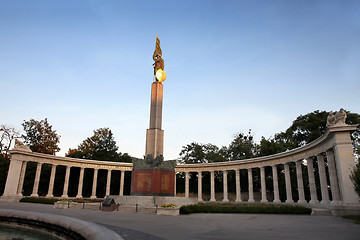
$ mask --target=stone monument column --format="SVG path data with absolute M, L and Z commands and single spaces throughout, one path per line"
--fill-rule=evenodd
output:
M 155 158 L 160 155 L 163 155 L 163 146 L 164 132 L 161 128 L 162 124 L 162 111 L 163 91 L 163 87 L 162 82 L 156 81 L 152 83 L 151 99 L 150 120 L 150 124 L 149 129 L 147 129 L 146 141 L 146 145 L 145 156 L 151 155 L 154 159 Z
M 131 186 L 131 195 L 150 196 L 174 196 L 175 174 L 174 168 L 176 164 L 176 160 L 170 161 L 164 161 L 163 152 L 164 132 L 162 129 L 162 112 L 163 90 L 163 86 L 162 82 L 166 79 L 166 73 L 164 70 L 164 61 L 162 58 L 162 51 L 160 47 L 160 41 L 156 34 L 156 47 L 153 55 L 154 65 L 154 82 L 152 83 L 150 117 L 150 124 L 146 136 L 145 159 L 133 159 L 133 166 Z

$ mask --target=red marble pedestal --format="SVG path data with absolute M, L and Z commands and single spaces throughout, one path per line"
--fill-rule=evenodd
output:
M 175 171 L 169 171 L 158 169 L 149 169 L 143 170 L 137 169 L 139 170 L 133 170 L 132 172 L 131 191 L 131 195 L 146 196 L 174 196 L 174 189 Z

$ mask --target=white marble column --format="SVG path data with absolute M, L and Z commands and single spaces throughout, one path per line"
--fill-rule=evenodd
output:
M 78 186 L 78 192 L 76 198 L 82 198 L 83 181 L 84 175 L 84 169 L 82 166 L 80 169 L 79 181 Z
M 38 190 L 40 178 L 42 163 L 37 163 L 37 165 L 35 177 L 33 188 L 33 193 L 32 191 L 31 197 L 36 197 L 40 196 L 38 194 Z
M 286 193 L 287 196 L 286 203 L 294 203 L 292 196 L 292 192 L 291 181 L 290 174 L 289 163 L 285 163 L 287 164 L 284 164 L 285 174 Z
M 261 202 L 268 202 L 266 194 L 266 184 L 265 171 L 265 167 L 260 167 L 261 183 L 261 193 L 262 199 L 261 197 Z
M 280 199 L 279 195 L 278 178 L 277 169 L 277 165 L 273 165 L 272 167 L 273 181 L 274 194 L 274 198 L 273 202 L 275 203 L 279 203 L 281 202 Z
M 321 190 L 322 199 L 320 203 L 323 204 L 330 204 L 328 187 L 326 175 L 326 172 L 324 158 L 323 153 L 322 153 L 317 156 L 318 167 L 319 169 L 319 174 Z
M 241 193 L 240 177 L 240 169 L 236 169 L 238 170 L 235 170 L 235 174 L 236 188 L 236 200 L 234 201 L 238 202 L 242 202 Z
M 313 165 L 313 161 L 310 157 L 308 160 L 307 158 L 307 165 L 309 180 L 310 193 L 311 199 L 309 203 L 312 204 L 318 204 L 319 202 L 317 197 L 316 188 L 315 178 L 314 173 Z
M 97 198 L 96 193 L 97 183 L 98 173 L 98 169 L 94 169 L 93 183 L 92 188 L 92 194 L 90 198 L 93 199 Z
M 125 171 L 123 170 L 121 170 L 120 183 L 120 188 L 119 195 L 122 196 L 123 196 L 124 188 L 124 181 Z
M 188 198 L 189 198 L 189 172 L 185 172 L 185 197 Z
M 249 197 L 248 202 L 255 202 L 254 198 L 253 187 L 253 181 L 252 170 L 250 167 L 248 170 L 248 191 Z
M 227 174 L 227 170 L 224 170 L 223 173 L 223 202 L 227 202 L 229 201 L 228 196 L 228 187 Z
M 210 171 L 211 185 L 211 196 L 210 201 L 216 201 L 215 194 L 215 184 L 214 175 L 214 171 Z
M 70 170 L 71 167 L 70 166 L 66 166 L 66 170 L 64 183 L 63 194 L 61 197 L 62 198 L 68 198 L 68 186 L 69 184 Z
M 296 202 L 303 204 L 308 202 L 305 200 L 304 189 L 303 181 L 302 168 L 302 160 L 298 161 L 296 161 L 296 165 L 297 181 L 298 190 L 299 200 Z
M 19 181 L 17 189 L 17 196 L 23 196 L 22 193 L 23 186 L 25 175 L 27 163 L 28 162 L 24 161 L 22 163 L 20 174 Z
M 110 169 L 108 169 L 107 172 L 107 177 L 106 190 L 106 194 L 104 195 L 108 196 L 110 195 L 110 191 L 111 179 L 111 174 L 112 170 Z
M 330 182 L 332 197 L 331 205 L 339 205 L 341 200 L 340 198 L 340 194 L 338 184 L 337 172 L 335 164 L 334 152 L 331 148 L 330 150 L 326 151 L 327 161 L 328 165 Z
M 48 198 L 54 197 L 53 196 L 53 192 L 54 184 L 56 169 L 57 165 L 52 165 L 50 179 L 49 183 L 48 192 L 46 196 Z
M 202 202 L 203 201 L 202 196 L 202 173 L 200 170 L 198 173 L 198 202 Z

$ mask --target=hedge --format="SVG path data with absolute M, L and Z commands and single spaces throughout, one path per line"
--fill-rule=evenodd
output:
M 277 204 L 278 205 L 268 204 L 226 204 L 208 203 L 200 204 L 184 206 L 180 208 L 180 214 L 203 213 L 242 213 L 265 214 L 311 214 L 312 210 L 313 209 L 301 206 L 296 206 Z

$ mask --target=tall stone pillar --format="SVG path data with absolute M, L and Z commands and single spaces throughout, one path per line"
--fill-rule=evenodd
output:
M 106 191 L 106 196 L 109 196 L 110 194 L 111 177 L 111 174 L 112 170 L 110 169 L 109 168 L 107 172 L 107 176 Z
M 38 190 L 40 178 L 42 163 L 37 163 L 36 173 L 33 187 L 33 191 L 31 195 L 31 197 L 38 197 Z
M 189 196 L 189 172 L 185 172 L 185 197 L 188 198 Z
M 268 202 L 266 194 L 266 184 L 265 171 L 265 167 L 260 167 L 261 183 L 261 193 L 262 199 L 261 197 L 261 202 Z
M 54 184 L 56 169 L 57 165 L 52 165 L 50 178 L 48 192 L 46 196 L 48 198 L 54 197 L 53 196 L 53 192 Z
M 22 165 L 20 175 L 19 182 L 17 190 L 17 196 L 22 196 L 23 183 L 24 183 L 26 169 L 27 163 L 25 160 L 23 163 L 22 161 Z
M 83 183 L 84 173 L 84 169 L 82 166 L 80 169 L 80 173 L 78 187 L 78 192 L 76 198 L 82 198 Z
M 236 188 L 236 200 L 234 201 L 238 202 L 242 202 L 241 193 L 240 177 L 240 169 L 236 169 L 238 170 L 235 170 L 235 174 Z
M 198 201 L 201 202 L 203 201 L 202 196 L 202 173 L 200 170 L 198 173 Z
M 120 188 L 119 195 L 122 196 L 123 196 L 124 188 L 124 179 L 125 171 L 123 170 L 121 170 L 120 183 Z
M 301 203 L 303 204 L 308 202 L 305 200 L 304 189 L 303 183 L 302 166 L 302 160 L 298 161 L 296 161 L 296 165 L 297 181 L 298 189 L 299 199 L 297 203 Z
M 253 187 L 253 181 L 252 170 L 250 167 L 248 170 L 248 191 L 249 197 L 248 202 L 255 202 L 254 198 Z
M 323 153 L 322 153 L 317 156 L 318 167 L 319 171 L 320 184 L 321 188 L 321 193 L 322 197 L 321 204 L 330 204 L 328 187 L 326 175 L 326 171 L 325 166 Z
M 210 201 L 216 201 L 215 194 L 215 184 L 214 175 L 214 171 L 210 171 L 211 189 L 211 196 Z
M 307 159 L 307 166 L 309 179 L 310 195 L 311 199 L 309 203 L 314 204 L 318 204 L 319 202 L 317 197 L 316 186 L 314 174 L 313 164 L 313 160 L 311 159 Z
M 92 194 L 90 198 L 93 199 L 95 199 L 97 197 L 96 194 L 97 183 L 98 173 L 98 169 L 94 169 L 93 183 L 92 188 Z
M 60 197 L 65 198 L 69 197 L 68 196 L 68 186 L 69 184 L 70 170 L 71 167 L 70 166 L 66 166 L 65 180 L 64 182 L 63 195 Z
M 161 129 L 162 125 L 162 112 L 163 90 L 163 86 L 161 82 L 155 81 L 152 85 L 151 101 L 150 120 L 150 124 L 149 129 L 147 129 L 146 143 L 146 147 L 145 156 L 152 155 L 153 159 L 160 155 L 163 155 L 163 145 L 164 131 Z
M 291 177 L 290 179 L 290 176 L 289 163 L 285 163 L 287 164 L 284 164 L 285 174 L 286 193 L 287 196 L 286 203 L 294 203 L 292 196 Z
M 276 203 L 280 203 L 281 201 L 279 195 L 278 178 L 277 169 L 277 165 L 273 165 L 272 167 L 273 181 L 274 194 L 274 198 L 273 202 Z
M 229 201 L 228 196 L 228 189 L 227 174 L 227 170 L 224 170 L 223 173 L 223 200 L 224 202 L 228 202 Z

